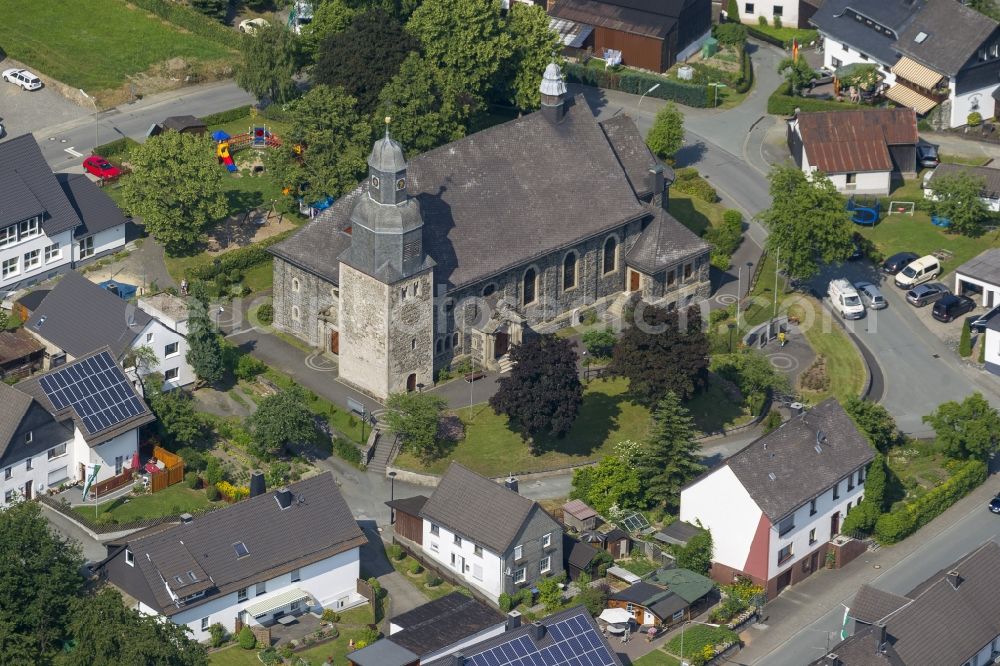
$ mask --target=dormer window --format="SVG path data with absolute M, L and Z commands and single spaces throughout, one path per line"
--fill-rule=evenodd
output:
M 125 561 L 128 566 L 134 567 L 135 562 L 134 555 L 130 549 L 126 548 L 125 553 Z

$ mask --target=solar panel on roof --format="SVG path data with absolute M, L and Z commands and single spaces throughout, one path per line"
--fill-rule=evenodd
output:
M 112 427 L 143 412 L 144 408 L 132 392 L 127 379 L 122 371 L 107 352 L 102 352 L 94 356 L 50 373 L 39 380 L 39 384 L 56 410 L 71 407 L 90 435 Z
M 542 646 L 536 645 L 529 637 L 522 635 L 466 657 L 466 665 L 479 666 L 613 666 L 615 662 L 603 641 L 591 623 L 581 613 L 547 626 Z

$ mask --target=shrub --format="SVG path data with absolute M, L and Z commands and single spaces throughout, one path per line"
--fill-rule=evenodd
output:
M 185 474 L 184 479 L 186 486 L 191 489 L 194 489 L 198 487 L 200 480 L 198 473 L 194 471 L 190 471 Z
M 371 626 L 368 626 L 360 632 L 360 641 L 364 642 L 366 645 L 370 645 L 379 639 L 379 631 Z
M 120 159 L 128 155 L 132 148 L 138 145 L 138 142 L 128 137 L 124 137 L 95 147 L 92 151 L 92 155 L 99 155 L 109 159 L 119 158 Z
M 771 410 L 763 420 L 762 424 L 765 434 L 771 432 L 781 425 L 782 421 L 781 414 L 775 410 Z
M 209 626 L 210 639 L 210 643 L 212 647 L 216 648 L 221 646 L 225 640 L 227 632 L 224 626 L 220 623 L 215 623 Z
M 257 317 L 260 323 L 266 325 L 270 325 L 273 321 L 273 305 L 270 303 L 263 303 L 257 310 Z
M 793 116 L 797 107 L 803 112 L 857 110 L 860 106 L 847 102 L 840 102 L 828 100 L 813 99 L 790 95 L 790 84 L 785 80 L 769 98 L 767 108 L 768 113 L 774 115 Z
M 228 252 L 220 256 L 218 264 L 212 263 L 201 266 L 189 268 L 185 273 L 189 279 L 210 282 L 224 275 L 231 275 L 234 270 L 243 271 L 271 260 L 271 255 L 267 252 L 267 248 L 287 238 L 294 230 L 290 230 L 266 239 L 258 243 Z
M 274 647 L 269 646 L 263 650 L 258 654 L 260 661 L 266 666 L 280 666 L 283 662 L 282 658 Z
M 226 481 L 222 481 L 215 485 L 220 493 L 229 500 L 233 502 L 237 502 L 249 496 L 249 487 L 245 486 L 237 486 Z
M 337 612 L 330 608 L 324 608 L 321 618 L 323 621 L 328 622 L 335 623 L 340 621 L 340 616 Z
M 398 544 L 393 543 L 386 547 L 386 552 L 389 557 L 394 560 L 400 561 L 406 558 L 406 554 L 403 548 Z
M 529 588 L 523 588 L 516 594 L 513 597 L 515 605 L 532 606 L 534 599 L 533 591 Z
M 436 587 L 442 584 L 442 579 L 432 572 L 427 572 L 425 576 L 425 583 L 427 587 Z
M 256 645 L 256 639 L 250 627 L 244 626 L 239 633 L 238 638 L 239 646 L 245 650 L 252 650 Z
M 336 454 L 346 461 L 351 463 L 356 466 L 361 466 L 361 452 L 356 445 L 344 438 L 340 437 L 335 437 L 333 441 L 333 448 Z
M 263 362 L 249 354 L 243 354 L 239 356 L 234 373 L 237 378 L 244 381 L 250 381 L 267 370 L 267 365 Z
M 208 500 L 213 502 L 217 501 L 221 498 L 221 494 L 217 487 L 213 485 L 209 485 L 206 489 L 206 496 Z
M 758 16 L 758 24 L 762 27 L 767 27 L 768 23 L 766 17 L 762 16 Z
M 972 355 L 971 329 L 969 320 L 965 319 L 962 329 L 958 350 L 961 357 L 966 358 Z
M 981 365 L 985 363 L 985 350 L 986 344 L 985 339 L 985 335 L 981 335 L 979 342 L 979 350 L 978 361 Z
M 251 106 L 248 105 L 214 113 L 201 117 L 201 120 L 207 125 L 216 125 L 223 124 L 249 117 L 251 113 Z
M 508 593 L 504 592 L 499 595 L 498 602 L 499 607 L 502 612 L 506 613 L 510 611 L 513 607 L 513 601 L 511 597 Z
M 732 21 L 739 22 L 740 20 L 739 12 L 738 7 L 737 0 L 728 0 L 727 9 L 726 7 L 727 20 Z
M 705 233 L 705 239 L 713 245 L 711 257 L 712 265 L 723 270 L 728 269 L 731 257 L 741 245 L 743 239 L 742 230 L 742 214 L 735 210 L 727 210 L 724 214 L 722 224 L 708 229 Z
M 773 17 L 773 24 L 774 28 L 778 29 L 782 29 L 782 24 L 781 17 L 777 15 L 776 15 L 774 16 Z
M 709 203 L 713 203 L 717 202 L 719 198 L 715 189 L 692 167 L 688 167 L 676 170 L 675 174 L 676 179 L 671 188 L 676 191 L 690 195 Z
M 223 480 L 223 472 L 221 464 L 218 458 L 211 456 L 207 462 L 205 470 L 205 480 L 208 485 L 214 486 Z
M 416 561 L 414 561 L 409 568 L 409 572 L 414 575 L 418 575 L 423 573 L 424 569 L 420 563 Z
M 635 94 L 643 94 L 655 84 L 659 84 L 659 88 L 647 94 L 651 97 L 674 101 L 691 107 L 704 108 L 712 105 L 711 90 L 706 86 L 679 82 L 657 76 L 626 69 L 616 72 L 608 70 L 600 70 L 573 63 L 566 63 L 563 68 L 567 81 L 590 86 L 613 89 Z
M 968 114 L 967 119 L 967 125 L 971 127 L 976 127 L 982 124 L 983 119 L 981 114 L 975 111 Z
M 720 44 L 731 46 L 741 46 L 747 41 L 747 27 L 739 23 L 723 23 L 715 26 L 714 35 Z

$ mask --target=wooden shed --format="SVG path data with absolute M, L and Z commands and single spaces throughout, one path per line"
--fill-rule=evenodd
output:
M 562 506 L 563 516 L 563 522 L 566 527 L 579 532 L 596 529 L 600 521 L 597 512 L 581 500 L 577 499 L 568 502 Z
M 385 503 L 391 510 L 391 521 L 394 526 L 395 535 L 422 547 L 423 520 L 419 515 L 428 498 L 422 495 L 412 497 L 393 500 Z

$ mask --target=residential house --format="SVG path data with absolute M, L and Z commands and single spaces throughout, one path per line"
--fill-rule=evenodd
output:
M 961 174 L 966 174 L 977 180 L 981 180 L 983 184 L 978 197 L 991 212 L 1000 212 L 1000 169 L 983 166 L 970 166 L 946 163 L 941 163 L 924 177 L 923 186 L 925 199 L 936 200 L 934 192 L 935 184 L 939 179 L 954 176 Z
M 76 272 L 66 274 L 42 301 L 25 324 L 25 329 L 45 345 L 47 364 L 51 367 L 86 354 L 100 347 L 108 347 L 119 364 L 132 369 L 132 353 L 140 347 L 147 347 L 153 350 L 157 358 L 157 366 L 151 369 L 164 377 L 164 391 L 194 383 L 195 375 L 187 361 L 186 316 L 178 312 L 179 305 L 170 300 L 176 307 L 166 314 L 166 322 L 143 309 L 123 300 Z M 146 309 L 159 312 L 153 305 L 166 303 L 164 298 L 146 301 Z
M 939 107 L 929 118 L 945 127 L 965 126 L 970 112 L 979 112 L 983 118 L 994 117 L 996 105 L 995 94 L 1000 85 L 1000 29 L 997 22 L 954 0 L 826 0 L 809 21 L 816 26 L 824 40 L 824 65 L 833 69 L 852 63 L 867 63 L 875 65 L 889 87 L 885 94 L 890 100 L 924 115 Z
M 711 0 L 555 0 L 548 8 L 553 28 L 559 33 L 564 45 L 579 48 L 591 48 L 597 57 L 602 57 L 607 49 L 619 51 L 623 65 L 661 73 L 695 53 L 710 34 L 712 10 Z
M 447 595 L 392 618 L 388 636 L 350 654 L 349 659 L 354 666 L 408 666 L 412 664 L 427 663 L 455 653 L 506 631 L 508 626 L 508 618 L 493 608 L 458 592 Z
M 44 346 L 22 328 L 17 329 L 0 331 L 0 379 L 21 379 L 40 369 L 42 365 Z
M 78 174 L 54 174 L 46 162 L 33 136 L 25 134 L 0 143 L 0 295 L 7 295 L 72 268 L 77 263 L 115 251 L 124 246 L 126 219 L 110 198 L 85 176 Z
M 665 569 L 659 571 L 649 580 L 637 582 L 610 595 L 607 604 L 607 608 L 622 608 L 630 612 L 639 625 L 645 625 L 669 627 L 692 618 L 710 605 L 709 599 L 716 585 L 706 577 L 686 569 Z
M 134 533 L 108 546 L 109 556 L 98 566 L 102 574 L 134 601 L 134 608 L 188 627 L 197 641 L 207 640 L 210 626 L 219 623 L 232 633 L 237 623 L 269 626 L 282 616 L 330 608 L 341 611 L 367 602 L 357 591 L 360 568 L 359 548 L 368 542 L 343 498 L 331 473 L 324 473 L 271 492 L 265 491 L 233 505 L 194 517 L 183 515 L 180 523 Z
M 709 529 L 713 538 L 712 578 L 721 583 L 731 583 L 739 574 L 764 587 L 770 599 L 818 569 L 840 533 L 841 520 L 863 497 L 867 466 L 874 457 L 874 450 L 837 401 L 833 397 L 796 416 L 773 431 L 757 439 L 681 490 L 680 519 Z
M 987 324 L 984 334 L 985 353 L 984 358 L 985 368 L 994 375 L 1000 375 L 1000 317 L 993 317 Z
M 581 500 L 577 499 L 567 502 L 562 506 L 563 520 L 563 524 L 570 529 L 579 532 L 595 529 L 601 521 L 596 511 Z
M 502 593 L 512 594 L 523 588 L 531 588 L 543 577 L 557 575 L 563 571 L 562 527 L 535 502 L 518 494 L 516 480 L 511 479 L 503 486 L 453 461 L 430 497 L 424 501 L 416 500 L 409 510 L 420 510 L 417 514 L 405 512 L 406 506 L 400 502 L 391 503 L 397 524 L 404 528 L 396 532 L 396 540 L 441 570 L 444 575 L 495 603 Z M 418 519 L 421 527 L 419 539 L 412 539 Z
M 2 492 L 4 505 L 20 499 L 31 499 L 37 494 L 73 481 L 82 481 L 93 474 L 99 464 L 94 481 L 102 481 L 117 475 L 130 465 L 138 449 L 138 428 L 153 421 L 154 417 L 115 362 L 108 349 L 104 347 L 52 371 L 32 377 L 12 386 L 0 382 L 0 466 L 3 470 Z
M 995 663 L 1000 653 L 1000 597 L 996 593 L 1000 580 L 1000 545 L 992 541 L 987 542 L 949 567 L 937 573 L 903 596 L 881 591 L 866 585 L 859 590 L 847 613 L 856 620 L 854 634 L 833 647 L 830 653 L 813 662 L 811 666 L 984 666 Z
M 855 194 L 888 194 L 892 188 L 892 179 L 916 175 L 916 148 L 918 137 L 916 117 L 911 109 L 876 109 L 872 108 L 838 112 L 823 112 L 799 113 L 787 124 L 787 143 L 795 163 L 808 175 L 819 172 L 827 176 L 840 192 Z
M 739 17 L 726 17 L 741 22 L 757 25 L 760 19 L 764 18 L 769 25 L 774 25 L 775 19 L 780 20 L 780 25 L 787 27 L 809 28 L 809 20 L 822 4 L 823 0 L 738 0 L 737 5 L 739 12 Z M 727 7 L 728 3 L 724 2 L 722 7 Z
M 981 305 L 991 308 L 1000 304 L 1000 249 L 995 248 L 986 250 L 964 263 L 955 270 L 955 293 L 975 297 L 979 300 Z

